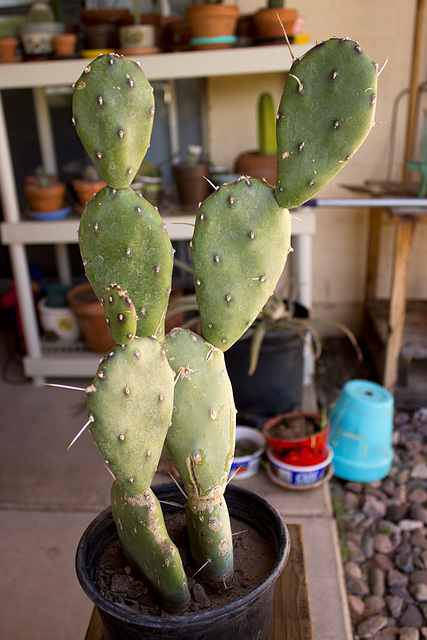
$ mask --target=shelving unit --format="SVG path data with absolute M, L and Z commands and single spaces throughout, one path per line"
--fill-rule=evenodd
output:
M 38 384 L 46 377 L 56 376 L 69 377 L 85 377 L 94 375 L 100 356 L 92 353 L 67 353 L 44 352 L 40 339 L 31 286 L 25 245 L 36 244 L 50 244 L 55 246 L 60 281 L 66 282 L 71 278 L 67 267 L 66 246 L 77 242 L 78 218 L 72 218 L 57 222 L 34 222 L 23 219 L 20 212 L 1 92 L 12 89 L 27 88 L 33 89 L 35 113 L 43 165 L 48 173 L 57 173 L 54 145 L 54 134 L 52 130 L 46 88 L 72 85 L 90 61 L 81 58 L 64 61 L 46 61 L 27 63 L 2 64 L 0 79 L 0 190 L 5 221 L 1 224 L 2 243 L 8 245 L 17 294 L 27 352 L 24 362 L 24 372 Z M 273 46 L 158 54 L 137 58 L 149 80 L 173 80 L 189 78 L 283 72 L 290 68 L 292 61 L 291 53 L 285 45 L 281 46 Z M 294 224 L 294 234 L 299 247 L 296 269 L 306 285 L 303 304 L 311 307 L 311 255 L 310 236 L 315 232 L 315 213 L 306 208 L 299 217 L 305 224 Z M 190 240 L 193 215 L 176 215 L 164 217 L 172 240 Z M 310 47 L 305 45 L 292 46 L 294 56 L 299 57 Z

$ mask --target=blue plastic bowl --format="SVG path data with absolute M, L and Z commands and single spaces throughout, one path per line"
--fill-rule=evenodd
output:
M 393 459 L 392 438 L 394 399 L 390 392 L 380 385 L 366 380 L 352 380 L 345 384 L 341 393 L 329 414 L 331 424 L 329 438 L 329 443 L 334 452 L 334 458 L 335 476 L 347 480 L 363 482 L 371 482 L 383 479 L 389 472 Z

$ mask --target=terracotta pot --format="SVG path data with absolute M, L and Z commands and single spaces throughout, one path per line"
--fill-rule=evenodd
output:
M 62 209 L 65 193 L 65 184 L 61 183 L 57 183 L 41 189 L 38 185 L 30 184 L 26 184 L 24 188 L 29 205 L 30 210 L 35 212 L 52 211 L 56 211 Z
M 97 353 L 106 353 L 113 347 L 114 342 L 110 335 L 106 322 L 102 305 L 98 300 L 89 283 L 84 283 L 71 288 L 67 295 L 67 301 L 69 306 L 76 316 L 82 333 L 90 348 Z
M 85 206 L 88 201 L 97 193 L 106 186 L 106 183 L 102 180 L 94 182 L 95 181 L 86 181 L 79 179 L 77 179 L 72 181 L 72 186 L 77 196 L 80 205 Z
M 288 36 L 292 35 L 295 22 L 299 13 L 294 9 L 286 9 L 274 8 L 272 9 L 262 9 L 254 14 L 254 20 L 259 36 L 265 39 L 276 38 L 284 38 L 283 28 L 284 28 Z
M 217 4 L 201 5 L 191 6 L 186 9 L 186 15 L 191 34 L 191 39 L 190 44 L 197 49 L 206 49 L 229 48 L 235 43 L 236 39 L 235 35 L 239 11 L 237 6 Z
M 313 419 L 319 426 L 323 420 L 320 414 L 306 414 L 302 412 L 297 412 L 293 413 L 287 413 L 279 415 L 267 421 L 263 427 L 263 432 L 271 451 L 282 462 L 296 466 L 312 466 L 323 462 L 329 456 L 328 443 L 328 439 L 330 427 L 329 421 L 324 428 L 315 430 L 315 432 L 305 436 L 284 438 L 277 436 L 275 432 L 277 425 L 284 420 L 292 419 L 297 420 L 306 418 Z
M 276 181 L 277 161 L 277 155 L 264 155 L 254 151 L 252 152 L 243 152 L 237 159 L 235 165 L 235 172 L 255 178 L 264 179 L 274 187 Z
M 55 55 L 59 58 L 65 58 L 74 56 L 76 51 L 77 37 L 77 33 L 65 33 L 52 37 L 52 44 Z
M 106 9 L 87 9 L 80 12 L 81 20 L 84 26 L 84 44 L 87 49 L 106 49 L 111 48 L 116 50 L 119 46 L 118 28 L 120 24 L 126 24 L 132 17 L 129 9 L 117 9 L 110 8 Z
M 11 37 L 7 38 L 0 38 L 0 61 L 6 62 L 13 61 L 17 60 L 16 53 L 17 47 L 19 42 L 17 38 Z
M 199 163 L 195 165 L 179 164 L 172 164 L 174 178 L 177 186 L 179 199 L 180 203 L 185 206 L 196 208 L 209 194 L 209 184 L 205 178 L 209 178 L 209 165 L 206 163 Z

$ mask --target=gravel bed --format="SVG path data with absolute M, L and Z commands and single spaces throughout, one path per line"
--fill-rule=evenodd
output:
M 394 458 L 390 472 L 383 480 L 370 483 L 349 482 L 333 477 L 329 483 L 338 528 L 345 581 L 352 623 L 354 640 L 369 638 L 377 640 L 419 640 L 427 637 L 427 406 L 413 411 L 395 411 L 393 435 Z M 338 395 L 345 382 L 350 379 L 363 378 L 378 381 L 368 360 L 359 365 L 343 340 L 334 339 L 325 341 L 324 351 L 316 370 L 316 385 L 319 404 L 328 406 Z

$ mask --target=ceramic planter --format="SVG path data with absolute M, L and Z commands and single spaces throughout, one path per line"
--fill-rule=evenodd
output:
M 189 26 L 191 34 L 191 38 L 190 42 L 191 46 L 197 49 L 209 49 L 228 48 L 233 46 L 236 41 L 235 35 L 239 11 L 237 6 L 216 4 L 201 5 L 191 6 L 186 9 L 186 16 Z
M 72 186 L 77 196 L 80 205 L 85 206 L 88 201 L 99 191 L 106 186 L 105 182 L 101 180 L 95 182 L 93 181 L 87 181 L 80 179 L 76 179 L 72 181 Z
M 76 562 L 77 576 L 84 591 L 98 608 L 105 640 L 201 640 L 246 640 L 250 638 L 267 640 L 273 604 L 274 586 L 286 563 L 290 548 L 289 535 L 279 513 L 258 495 L 237 486 L 229 485 L 225 493 L 230 515 L 251 526 L 263 536 L 272 548 L 275 563 L 265 578 L 239 599 L 214 609 L 184 616 L 173 615 L 164 617 L 143 615 L 110 602 L 101 596 L 93 580 L 96 563 L 103 551 L 117 535 L 110 508 L 101 513 L 89 526 L 82 538 L 77 551 Z M 153 487 L 166 515 L 180 508 L 170 503 L 184 503 L 184 498 L 179 488 L 174 483 Z
M 27 182 L 24 187 L 27 200 L 29 205 L 29 209 L 34 212 L 40 212 L 57 211 L 61 209 L 63 205 L 65 193 L 65 183 L 53 183 L 46 187 L 40 187 L 36 184 L 32 184 Z
M 289 37 L 292 35 L 295 22 L 299 13 L 294 9 L 274 8 L 271 9 L 262 9 L 254 14 L 254 21 L 260 38 L 265 39 L 279 39 L 284 43 L 284 38 L 283 27 Z
M 67 342 L 72 342 L 78 339 L 80 335 L 79 326 L 76 317 L 70 308 L 66 307 L 54 307 L 48 306 L 46 298 L 42 298 L 37 305 L 39 315 L 40 323 L 45 334 L 51 338 Z
M 328 441 L 330 426 L 329 420 L 324 426 L 321 415 L 301 412 L 281 414 L 267 421 L 263 427 L 263 432 L 271 451 L 279 460 L 285 464 L 304 467 L 316 465 L 325 461 L 329 455 L 328 446 Z M 309 429 L 305 423 L 307 417 L 309 422 Z M 285 429 L 280 428 L 282 424 L 287 425 Z M 318 426 L 313 429 L 313 422 Z
M 156 29 L 154 25 L 148 24 L 140 24 L 136 25 L 126 25 L 119 27 L 119 38 L 121 51 L 132 53 L 133 50 L 135 53 L 140 50 L 155 48 L 156 42 Z
M 89 347 L 95 352 L 104 354 L 110 350 L 113 346 L 114 342 L 110 335 L 106 322 L 103 308 L 89 283 L 84 283 L 71 288 L 67 295 L 67 301 L 69 306 L 76 316 L 82 333 Z
M 19 42 L 17 38 L 13 37 L 6 37 L 4 38 L 0 38 L 0 62 L 13 62 L 19 59 L 16 53 Z
M 55 56 L 59 58 L 67 58 L 72 57 L 76 54 L 77 37 L 77 33 L 64 33 L 52 37 L 52 45 Z
M 209 177 L 209 165 L 206 163 L 200 163 L 192 165 L 178 163 L 172 165 L 173 174 L 177 188 L 180 203 L 186 207 L 197 208 L 200 202 L 204 200 L 209 195 L 209 184 L 206 179 Z
M 25 55 L 30 56 L 48 56 L 52 54 L 53 50 L 52 40 L 54 36 L 63 33 L 65 29 L 65 24 L 58 22 L 29 22 L 21 26 L 20 31 L 21 42 Z
M 235 165 L 235 171 L 242 175 L 247 175 L 253 177 L 253 178 L 264 179 L 274 187 L 276 181 L 277 161 L 277 155 L 265 155 L 255 151 L 251 152 L 249 151 L 241 154 L 237 159 Z

